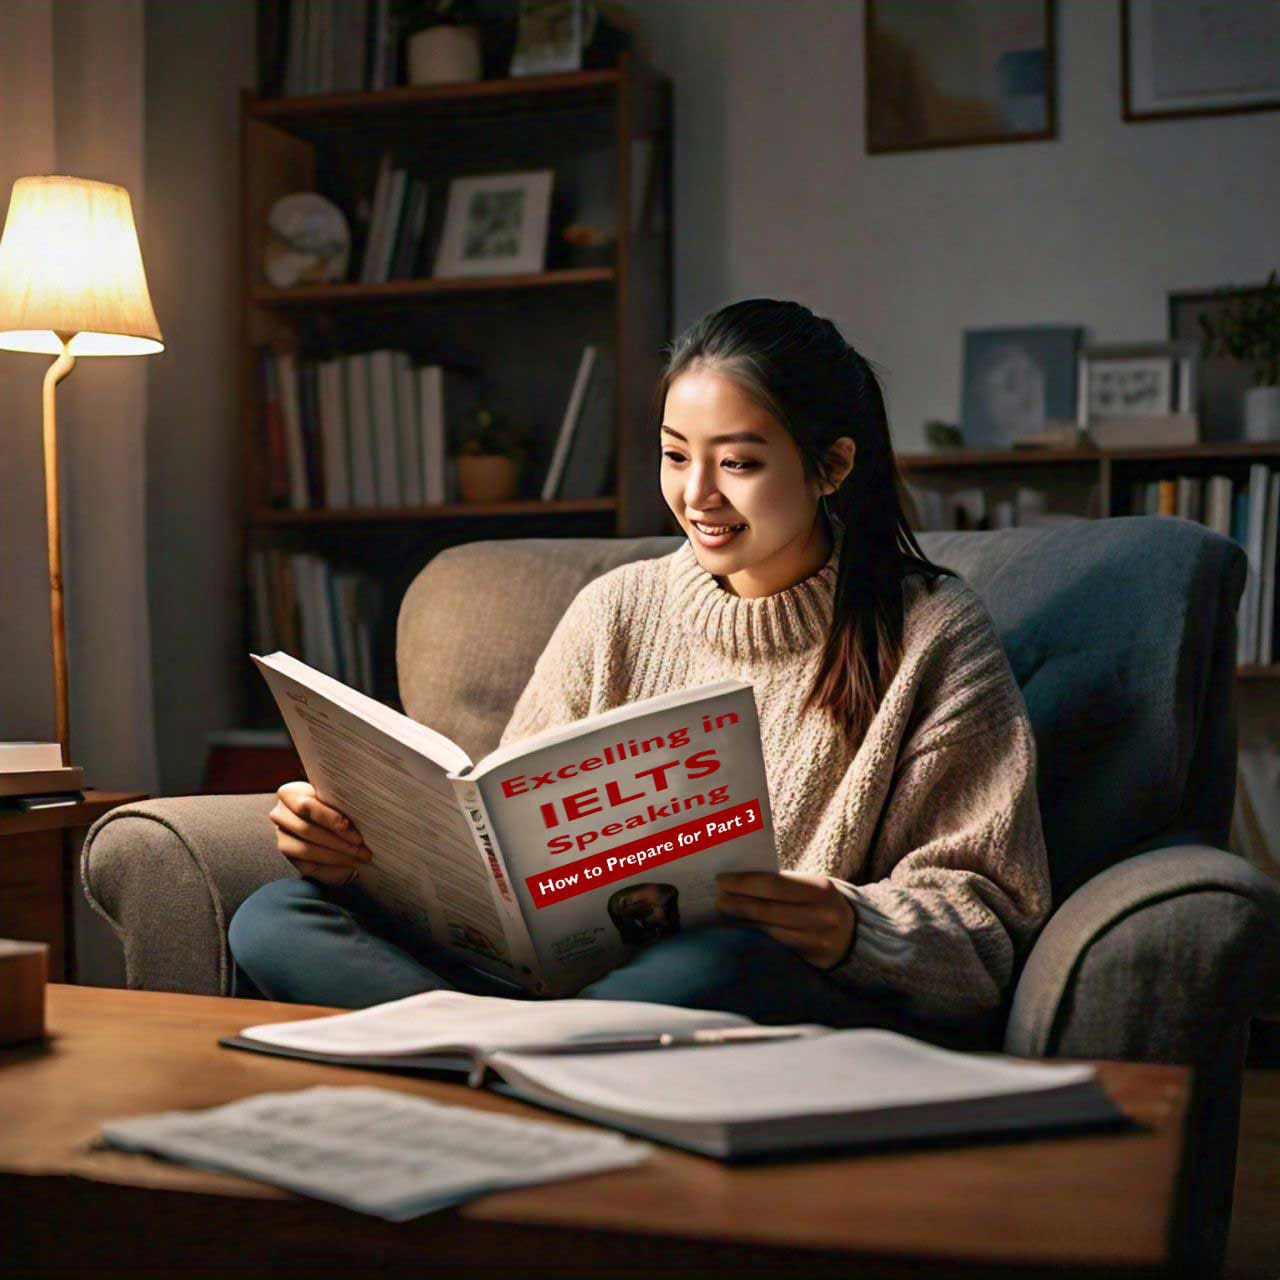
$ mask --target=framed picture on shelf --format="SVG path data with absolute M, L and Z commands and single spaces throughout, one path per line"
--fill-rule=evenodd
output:
M 444 227 L 433 270 L 437 277 L 538 273 L 544 271 L 553 173 L 550 169 L 512 173 L 456 178 L 450 182 Z
M 864 38 L 866 147 L 872 154 L 929 148 L 1050 139 L 1056 137 L 1055 6 L 1052 0 L 1005 0 L 1000 4 L 977 4 L 963 0 L 931 0 L 927 3 L 897 3 L 892 0 L 866 0 Z
M 1191 342 L 1091 345 L 1080 351 L 1078 378 L 1079 423 L 1099 448 L 1133 448 L 1171 446 L 1198 443 L 1197 389 L 1198 347 Z
M 595 0 L 517 0 L 517 38 L 509 69 L 510 76 L 515 77 L 581 70 L 583 48 L 592 38 L 597 19 Z
M 1049 425 L 1076 421 L 1077 357 L 1083 330 L 1072 326 L 1037 326 L 1033 327 L 966 330 L 964 337 L 963 392 L 961 431 L 965 447 L 973 449 L 1004 449 L 1012 447 L 1014 439 L 1043 431 Z
M 1252 286 L 1228 286 L 1207 290 L 1173 292 L 1168 295 L 1168 332 L 1170 339 L 1192 344 L 1200 354 L 1198 369 L 1199 412 L 1204 440 L 1216 442 L 1244 440 L 1244 395 L 1254 384 L 1253 370 L 1248 363 L 1223 354 L 1205 355 L 1202 317 L 1216 323 L 1228 307 L 1243 298 L 1256 298 L 1264 292 L 1264 285 Z
M 1120 8 L 1123 117 L 1127 122 L 1274 109 L 1280 107 L 1280 5 L 1249 0 L 1124 0 Z

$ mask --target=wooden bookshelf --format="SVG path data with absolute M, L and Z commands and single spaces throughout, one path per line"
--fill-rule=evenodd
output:
M 1223 471 L 1240 475 L 1252 463 L 1274 461 L 1280 469 L 1280 442 L 1224 441 L 1181 446 L 1103 450 L 1087 443 L 1075 448 L 982 450 L 953 449 L 930 452 L 896 454 L 899 468 L 908 483 L 947 490 L 970 487 L 1010 490 L 1034 477 L 1067 505 L 1076 504 L 1076 513 L 1096 518 L 1129 513 L 1119 510 L 1121 495 L 1118 485 L 1190 472 L 1207 475 Z M 1236 676 L 1243 681 L 1280 680 L 1280 663 L 1240 665 Z
M 376 696 L 395 701 L 394 620 L 403 590 L 432 555 L 463 541 L 513 537 L 639 536 L 666 532 L 666 508 L 652 480 L 649 403 L 671 328 L 671 88 L 669 82 L 628 52 L 614 67 L 536 77 L 498 78 L 463 84 L 283 98 L 244 93 L 241 100 L 242 280 L 243 317 L 241 554 L 246 642 L 253 603 L 247 558 L 256 548 L 311 553 L 376 578 L 385 602 L 376 645 Z M 408 350 L 423 361 L 474 369 L 483 380 L 486 404 L 533 429 L 537 445 L 516 500 L 498 503 L 457 502 L 401 508 L 289 509 L 272 502 L 262 423 L 261 350 L 289 351 L 303 361 L 381 348 Z M 544 270 L 531 274 L 441 278 L 427 274 L 375 284 L 358 283 L 360 258 L 355 211 L 372 198 L 378 163 L 387 152 L 413 176 L 425 178 L 434 215 L 422 262 L 429 265 L 450 178 L 536 169 L 553 169 L 552 216 Z M 593 498 L 541 501 L 540 491 L 583 347 L 589 341 L 610 351 L 616 371 L 612 472 L 603 493 Z M 343 208 L 355 240 L 347 281 L 276 289 L 263 274 L 267 213 L 278 198 L 297 191 L 318 191 Z M 571 216 L 574 166 L 586 152 L 611 154 L 615 241 L 610 257 L 585 264 L 557 236 Z M 275 721 L 255 674 L 246 674 L 245 724 Z M 636 163 L 645 146 L 648 166 Z

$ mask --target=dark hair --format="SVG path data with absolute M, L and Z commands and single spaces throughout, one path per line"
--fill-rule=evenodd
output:
M 850 436 L 857 446 L 852 471 L 825 502 L 844 528 L 832 528 L 833 539 L 842 537 L 832 623 L 816 677 L 801 711 L 820 706 L 857 741 L 864 735 L 901 661 L 904 614 L 903 582 L 908 575 L 921 574 L 931 591 L 935 578 L 955 573 L 926 559 L 904 513 L 903 488 L 891 442 L 881 385 L 867 360 L 846 342 L 833 323 L 795 302 L 751 298 L 705 315 L 669 346 L 669 359 L 657 386 L 654 407 L 660 423 L 668 389 L 679 375 L 698 365 L 727 376 L 768 411 L 789 431 L 800 451 L 806 478 L 826 480 L 825 456 L 836 438 Z

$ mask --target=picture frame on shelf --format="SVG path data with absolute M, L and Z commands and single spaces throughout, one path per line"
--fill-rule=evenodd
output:
M 1001 5 L 980 5 L 958 0 L 933 0 L 925 6 L 866 0 L 864 15 L 864 64 L 866 150 L 875 154 L 942 147 L 1054 139 L 1056 135 L 1056 17 L 1054 0 L 1005 0 Z
M 1273 4 L 1243 4 L 1236 0 L 1198 0 L 1194 3 L 1171 3 L 1167 0 L 1124 0 L 1120 7 L 1121 35 L 1122 117 L 1130 122 L 1280 109 L 1280 8 Z
M 584 47 L 594 35 L 597 13 L 595 0 L 517 0 L 517 36 L 509 68 L 509 76 L 517 77 L 578 71 L 582 68 Z
M 1262 283 L 1252 286 L 1231 285 L 1208 289 L 1169 292 L 1167 302 L 1169 340 L 1192 343 L 1199 354 L 1198 371 L 1198 409 L 1203 440 L 1215 442 L 1241 441 L 1245 438 L 1243 409 L 1245 393 L 1254 385 L 1253 372 L 1248 363 L 1223 354 L 1205 354 L 1202 317 L 1217 323 L 1226 310 L 1242 299 L 1255 297 L 1265 292 Z
M 545 267 L 553 172 L 548 169 L 456 178 L 450 182 L 443 230 L 432 273 L 437 277 L 452 277 L 542 273 Z
M 1077 357 L 1084 331 L 1076 326 L 1047 325 L 1010 328 L 972 329 L 964 332 L 963 379 L 961 431 L 966 449 L 1011 449 L 1016 439 L 1038 433 L 1050 425 L 1077 421 Z
M 1079 425 L 1097 447 L 1104 449 L 1173 447 L 1199 443 L 1198 392 L 1199 347 L 1194 343 L 1181 341 L 1130 344 L 1093 344 L 1082 348 L 1079 355 L 1077 400 Z

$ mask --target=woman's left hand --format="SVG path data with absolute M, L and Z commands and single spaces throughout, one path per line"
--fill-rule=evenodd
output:
M 719 896 L 715 905 L 720 912 L 754 924 L 819 969 L 829 968 L 843 958 L 850 949 L 857 924 L 855 908 L 826 875 L 791 872 L 744 872 L 718 874 Z

